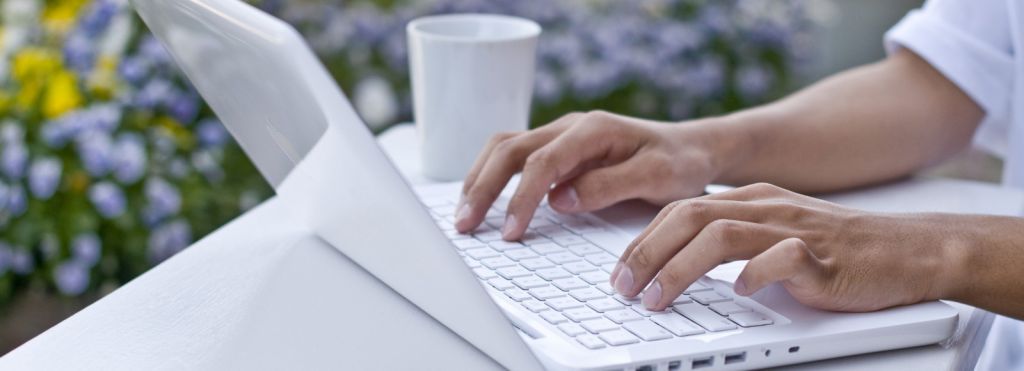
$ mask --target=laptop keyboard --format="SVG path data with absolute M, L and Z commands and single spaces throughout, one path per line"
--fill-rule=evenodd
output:
M 545 203 L 538 208 L 525 235 L 520 241 L 510 242 L 502 240 L 500 230 L 504 222 L 506 199 L 501 197 L 488 212 L 484 223 L 471 234 L 460 234 L 454 229 L 455 198 L 422 198 L 438 226 L 445 232 L 467 264 L 484 284 L 504 294 L 505 298 L 526 309 L 586 348 L 597 349 L 731 330 L 739 328 L 772 325 L 773 320 L 752 306 L 738 303 L 731 292 L 719 292 L 704 278 L 693 284 L 675 300 L 669 310 L 658 312 L 647 311 L 638 298 L 626 298 L 615 293 L 608 280 L 618 259 L 586 238 L 590 234 L 608 231 L 608 226 L 579 215 L 565 215 L 556 213 Z

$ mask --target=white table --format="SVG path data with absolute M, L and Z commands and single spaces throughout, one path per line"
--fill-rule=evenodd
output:
M 444 329 L 368 275 L 340 253 L 328 247 L 296 248 L 291 242 L 305 237 L 287 206 L 274 197 L 165 262 L 0 359 L 0 369 L 332 369 L 351 364 L 373 365 L 380 369 L 408 368 L 416 364 L 433 369 L 451 367 L 470 369 L 494 368 L 493 363 Z M 1024 208 L 1024 194 L 986 184 L 960 181 L 915 179 L 883 187 L 830 197 L 833 201 L 873 210 L 975 212 L 1021 215 Z M 973 367 L 986 337 L 993 315 L 958 304 L 962 320 L 956 337 L 945 344 L 871 354 L 789 367 L 793 369 L 961 369 Z M 400 126 L 380 136 L 381 144 L 413 185 L 430 182 L 418 174 L 415 140 L 411 127 Z M 632 202 L 603 211 L 598 215 L 628 230 L 638 231 L 650 220 L 656 208 Z

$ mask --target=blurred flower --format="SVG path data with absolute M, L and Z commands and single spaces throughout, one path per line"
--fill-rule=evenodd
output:
M 123 191 L 111 182 L 104 181 L 97 183 L 90 187 L 88 197 L 100 215 L 105 218 L 109 219 L 118 217 L 124 214 L 126 207 L 126 200 Z
M 111 163 L 114 153 L 113 141 L 107 133 L 95 130 L 83 133 L 76 141 L 78 156 L 87 172 L 94 177 L 100 177 L 106 175 L 109 171 L 111 167 Z
M 114 145 L 113 152 L 113 169 L 114 177 L 123 184 L 132 184 L 139 180 L 145 174 L 147 162 L 147 155 L 145 149 L 145 144 L 142 136 L 134 133 L 122 133 L 118 137 Z
M 166 102 L 173 92 L 174 88 L 170 81 L 158 77 L 148 81 L 136 95 L 133 104 L 139 108 L 150 109 Z
M 9 245 L 1 241 L 0 242 L 0 276 L 2 276 L 11 268 L 12 264 L 12 251 Z
M 181 196 L 176 188 L 162 178 L 150 178 L 145 185 L 145 193 L 147 205 L 144 211 L 144 220 L 149 225 L 155 225 L 166 218 L 175 214 L 181 209 Z
M 79 90 L 76 76 L 71 72 L 62 70 L 55 73 L 50 79 L 50 83 L 46 91 L 42 104 L 42 112 L 44 116 L 48 118 L 55 118 L 60 116 L 81 106 L 84 98 Z
M 172 256 L 186 247 L 191 243 L 192 236 L 189 224 L 182 220 L 175 220 L 164 224 L 155 229 L 150 235 L 148 243 L 148 255 L 151 262 L 156 263 L 163 261 Z
M 111 0 L 94 0 L 89 9 L 79 21 L 79 28 L 84 36 L 91 37 L 97 37 L 106 29 L 114 15 L 118 12 L 118 6 Z
M 29 172 L 29 188 L 32 194 L 37 198 L 43 200 L 49 199 L 54 193 L 59 185 L 62 169 L 62 164 L 60 160 L 56 158 L 51 157 L 35 160 L 30 167 Z
M 91 267 L 97 263 L 101 255 L 102 244 L 100 238 L 94 233 L 79 234 L 72 242 L 71 247 L 72 254 L 75 260 L 89 267 Z
M 5 143 L 2 151 L 0 151 L 0 170 L 8 179 L 15 180 L 20 179 L 24 174 L 28 159 L 28 152 L 24 145 L 20 143 Z
M 31 273 L 35 268 L 35 263 L 33 258 L 29 252 L 22 248 L 15 248 L 11 250 L 11 267 L 14 272 L 19 275 L 26 275 Z
M 178 94 L 169 99 L 168 106 L 168 110 L 174 119 L 182 123 L 193 123 L 199 112 L 199 97 L 192 93 L 185 93 L 183 94 Z
M 75 260 L 72 260 L 59 264 L 54 271 L 53 276 L 55 285 L 62 294 L 70 296 L 75 296 L 84 292 L 88 287 L 90 279 L 89 274 L 89 268 L 81 262 Z
M 151 66 L 146 59 L 136 56 L 132 56 L 123 60 L 119 66 L 118 70 L 121 77 L 126 81 L 135 85 L 139 84 L 147 78 L 150 71 Z
M 209 183 L 218 183 L 222 181 L 224 177 L 224 173 L 219 164 L 217 157 L 209 150 L 200 150 L 192 154 L 192 164 L 196 170 L 206 178 Z
M 762 66 L 758 65 L 747 65 L 740 68 L 737 72 L 737 82 L 739 92 L 746 98 L 751 99 L 760 97 L 768 91 L 772 85 L 772 77 L 769 71 Z
M 6 145 L 9 145 L 23 142 L 24 138 L 24 131 L 21 126 L 21 124 L 12 120 L 8 120 L 0 124 L 0 142 Z
M 93 41 L 86 35 L 81 33 L 72 33 L 65 42 L 63 47 L 64 61 L 72 70 L 81 75 L 88 74 L 93 68 L 95 63 L 96 57 Z
M 52 233 L 45 233 L 42 237 L 39 243 L 39 250 L 45 261 L 51 261 L 59 257 L 61 247 L 59 237 Z
M 9 186 L 2 181 L 0 181 L 0 216 L 5 215 L 3 213 L 6 209 L 8 205 L 10 197 L 11 189 Z
M 27 202 L 28 202 L 24 188 L 19 184 L 9 187 L 8 196 L 7 209 L 11 216 L 17 217 L 22 215 L 27 209 Z
M 218 147 L 224 144 L 229 138 L 229 134 L 219 120 L 211 118 L 200 122 L 196 128 L 198 140 L 202 147 Z

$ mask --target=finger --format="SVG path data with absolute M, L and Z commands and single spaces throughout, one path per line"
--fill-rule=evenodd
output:
M 787 236 L 784 232 L 767 225 L 727 219 L 719 219 L 709 224 L 661 268 L 653 282 L 644 293 L 642 301 L 645 306 L 653 310 L 662 310 L 668 306 L 692 284 L 705 274 L 724 262 L 749 258 L 755 256 Z
M 712 200 L 752 201 L 780 198 L 795 195 L 795 193 L 780 187 L 767 183 L 757 183 L 740 187 L 723 192 L 705 195 L 695 199 Z
M 521 237 L 541 200 L 551 189 L 552 185 L 563 176 L 571 173 L 578 167 L 593 160 L 608 157 L 609 153 L 618 152 L 613 150 L 616 141 L 622 141 L 621 136 L 617 134 L 618 126 L 604 123 L 603 118 L 591 119 L 584 117 L 573 128 L 530 155 L 523 167 L 522 178 L 509 204 L 505 224 L 502 230 L 503 238 L 507 240 L 514 240 Z
M 778 243 L 749 261 L 735 282 L 734 289 L 737 294 L 744 296 L 749 296 L 774 282 L 787 281 L 799 287 L 811 287 L 822 283 L 826 274 L 825 264 L 815 256 L 802 240 L 795 238 L 789 238 Z
M 641 156 L 635 156 L 619 164 L 595 169 L 584 173 L 567 182 L 561 183 L 548 194 L 549 202 L 552 208 L 559 212 L 566 213 L 572 213 L 585 212 L 602 209 L 622 201 L 639 197 L 646 192 L 646 186 L 651 183 L 645 171 L 644 163 L 645 159 Z
M 483 149 L 474 162 L 463 182 L 460 200 L 459 206 L 462 205 L 463 198 L 475 182 L 484 165 L 490 157 L 493 150 L 498 144 L 522 134 L 524 132 L 506 132 L 502 133 L 499 133 L 491 137 L 485 145 Z
M 655 217 L 633 241 L 631 242 L 620 256 L 618 261 L 609 278 L 609 282 L 614 288 L 619 274 L 626 261 L 635 249 L 638 244 L 642 241 L 655 229 L 657 225 L 660 225 L 664 218 L 671 214 L 672 210 L 680 204 L 680 202 L 674 202 L 663 207 Z
M 764 213 L 764 206 L 753 203 L 733 201 L 688 200 L 679 202 L 677 206 L 656 225 L 649 226 L 652 230 L 635 246 L 627 257 L 613 286 L 623 296 L 636 296 L 662 267 L 710 223 L 719 219 L 756 222 L 759 215 Z
M 561 126 L 547 126 L 500 141 L 497 141 L 489 151 L 480 169 L 464 185 L 464 193 L 457 208 L 455 227 L 462 234 L 473 230 L 484 220 L 487 211 L 505 187 L 513 175 L 521 170 L 526 158 L 537 149 L 543 146 L 559 135 L 561 131 Z M 567 115 L 566 119 L 573 116 Z

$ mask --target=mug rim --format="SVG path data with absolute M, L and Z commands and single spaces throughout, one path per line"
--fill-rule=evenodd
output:
M 534 21 L 526 18 L 498 14 L 480 13 L 459 13 L 455 14 L 432 15 L 416 18 L 408 23 L 406 29 L 409 34 L 428 39 L 452 42 L 478 43 L 503 42 L 525 40 L 535 38 L 540 34 L 542 30 L 540 25 Z M 426 31 L 423 26 L 442 23 L 463 22 L 470 20 L 482 20 L 498 21 L 519 27 L 523 30 L 507 36 L 487 38 L 483 38 L 471 36 L 455 36 Z

